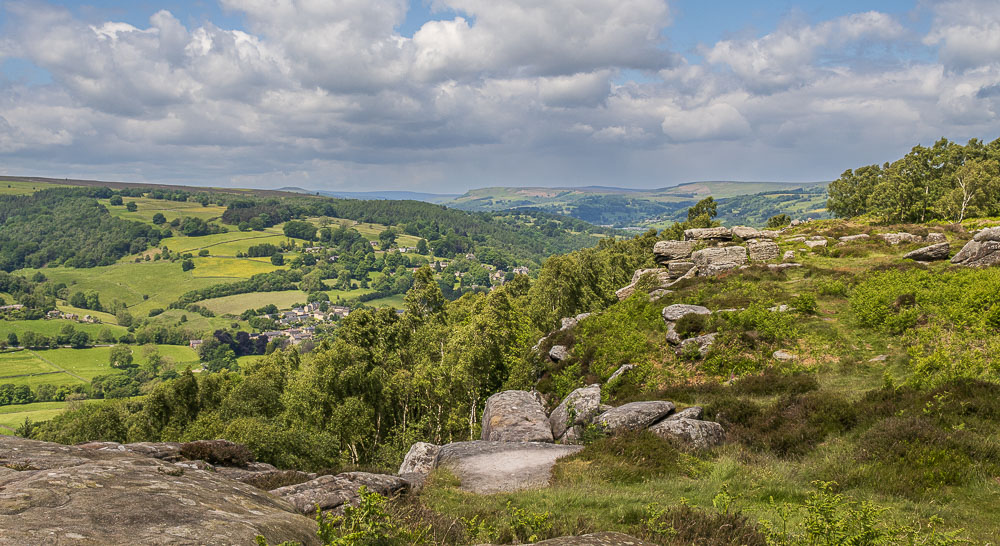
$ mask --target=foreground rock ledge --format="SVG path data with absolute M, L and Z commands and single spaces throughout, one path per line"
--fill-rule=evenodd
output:
M 180 467 L 164 461 L 127 452 L 91 450 L 0 435 L 0 545 L 68 544 L 81 545 L 132 544 L 169 544 L 212 545 L 253 544 L 255 535 L 263 535 L 271 544 L 296 540 L 305 545 L 318 544 L 315 521 L 296 513 L 290 504 L 248 485 L 206 471 Z

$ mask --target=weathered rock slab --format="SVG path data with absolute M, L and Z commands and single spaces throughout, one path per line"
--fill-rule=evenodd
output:
M 460 481 L 462 490 L 483 494 L 490 494 L 542 487 L 548 484 L 552 467 L 558 459 L 576 453 L 584 447 L 576 445 L 564 445 L 535 442 L 502 442 L 472 441 L 454 443 L 443 446 L 438 455 L 437 466 L 451 471 Z
M 399 468 L 397 473 L 401 475 L 406 474 L 414 474 L 426 476 L 433 470 L 440 446 L 425 442 L 417 442 L 411 446 Z
M 666 420 L 688 419 L 701 420 L 703 413 L 703 409 L 699 406 L 692 406 L 668 416 Z
M 904 255 L 904 259 L 912 259 L 918 261 L 938 261 L 948 259 L 950 251 L 949 243 L 942 242 L 914 250 Z
M 750 261 L 765 262 L 777 259 L 780 252 L 779 246 L 772 241 L 768 240 L 761 241 L 755 240 L 747 241 L 747 247 Z
M 901 243 L 913 243 L 922 242 L 923 238 L 917 235 L 905 232 L 899 232 L 895 233 L 887 233 L 879 234 L 878 236 L 891 245 L 897 245 Z
M 294 541 L 307 545 L 318 544 L 315 521 L 296 513 L 289 503 L 250 486 L 207 471 L 183 468 L 162 460 L 117 450 L 87 449 L 0 435 L 0 544 L 165 544 L 210 545 L 253 544 L 255 536 L 262 535 L 271 543 Z
M 556 362 L 559 362 L 568 358 L 569 354 L 568 348 L 563 345 L 555 345 L 550 348 L 548 355 L 550 359 Z
M 553 442 L 553 437 L 548 418 L 542 405 L 534 393 L 512 390 L 494 394 L 487 399 L 482 420 L 482 440 L 501 442 Z
M 696 449 L 706 449 L 722 443 L 726 436 L 721 425 L 715 422 L 681 418 L 673 420 L 665 420 L 653 426 L 649 430 L 660 437 L 677 440 L 684 444 Z
M 634 274 L 630 284 L 616 291 L 616 297 L 621 301 L 623 301 L 635 293 L 641 282 L 644 283 L 650 288 L 650 292 L 658 290 L 664 290 L 672 284 L 673 277 L 668 269 L 660 268 L 637 270 Z
M 684 304 L 674 304 L 664 308 L 662 311 L 662 316 L 665 322 L 674 322 L 689 314 L 710 315 L 711 311 L 703 306 Z
M 644 429 L 668 415 L 674 410 L 675 406 L 671 401 L 646 401 L 644 402 L 632 402 L 610 410 L 598 416 L 596 422 L 603 429 L 611 433 L 640 430 Z
M 673 260 L 684 259 L 689 257 L 694 249 L 695 241 L 677 241 L 669 240 L 667 241 L 660 241 L 655 244 L 653 250 L 655 262 L 662 264 Z
M 863 234 L 859 234 L 839 237 L 838 240 L 841 242 L 850 242 L 870 239 L 870 235 L 862 233 Z
M 697 240 L 715 240 L 720 241 L 733 239 L 731 230 L 725 227 L 715 227 L 713 228 L 698 228 L 688 229 L 684 231 L 684 237 L 686 241 Z
M 985 229 L 979 232 L 951 259 L 952 263 L 973 267 L 984 267 L 1000 263 L 1000 227 Z

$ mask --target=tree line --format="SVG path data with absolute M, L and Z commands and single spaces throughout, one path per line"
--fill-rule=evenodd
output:
M 849 169 L 829 185 L 828 209 L 838 217 L 850 217 L 868 215 L 881 222 L 890 223 L 924 222 L 933 220 L 959 222 L 967 218 L 1000 215 L 1000 139 L 987 143 L 974 138 L 963 145 L 942 138 L 929 147 L 918 145 L 903 157 L 895 161 Z

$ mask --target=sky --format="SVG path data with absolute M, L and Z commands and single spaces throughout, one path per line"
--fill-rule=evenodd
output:
M 672 0 L 247 0 L 132 1 L 0 0 L 0 174 L 257 188 L 299 187 L 343 191 L 398 190 L 453 194 L 484 186 L 612 186 L 652 188 L 699 180 L 798 181 L 832 180 L 848 168 L 894 160 L 918 144 L 928 145 L 943 137 L 959 142 L 1000 137 L 1000 3 L 995 0 L 794 1 Z

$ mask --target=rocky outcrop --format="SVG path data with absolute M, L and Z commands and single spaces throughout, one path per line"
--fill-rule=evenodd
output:
M 607 382 L 608 384 L 612 383 L 616 380 L 623 377 L 627 374 L 632 370 L 636 368 L 636 364 L 624 364 L 617 369 L 608 379 Z
M 665 420 L 653 426 L 648 430 L 661 437 L 667 439 L 672 439 L 695 449 L 706 449 L 722 443 L 725 439 L 725 434 L 721 425 L 714 422 L 683 418 L 671 420 Z
M 811 240 L 807 240 L 803 243 L 810 248 L 825 247 L 828 245 L 828 241 L 824 238 L 823 239 Z
M 684 231 L 684 239 L 687 241 L 697 240 L 706 241 L 726 241 L 731 240 L 733 235 L 730 229 L 723 227 L 714 227 L 712 228 L 698 228 L 688 229 Z
M 973 267 L 984 267 L 1000 263 L 1000 227 L 985 229 L 979 232 L 951 259 L 951 263 Z
M 891 245 L 897 245 L 901 243 L 918 243 L 923 241 L 922 237 L 917 235 L 905 232 L 899 232 L 895 233 L 888 233 L 878 234 L 879 237 Z
M 295 541 L 307 545 L 318 544 L 315 521 L 297 513 L 289 503 L 257 489 L 213 472 L 180 467 L 165 460 L 141 455 L 126 449 L 85 448 L 0 436 L 0 544 L 198 544 L 210 545 L 253 544 L 256 535 L 262 535 L 270 542 Z
M 785 262 L 790 262 L 794 260 L 795 258 L 795 252 L 791 250 L 787 251 L 785 251 L 781 259 Z
M 648 401 L 644 402 L 633 402 L 610 410 L 598 416 L 596 422 L 601 428 L 612 434 L 627 431 L 635 431 L 647 428 L 672 412 L 675 408 L 674 403 L 667 401 Z
M 942 243 L 947 242 L 947 238 L 945 234 L 936 232 L 931 232 L 926 236 L 925 240 L 930 243 Z
M 950 245 L 946 242 L 941 242 L 915 250 L 904 255 L 904 259 L 912 259 L 916 261 L 938 261 L 948 259 L 950 251 Z
M 704 334 L 694 337 L 681 340 L 676 350 L 677 354 L 683 354 L 692 346 L 696 346 L 697 350 L 701 357 L 705 357 L 713 344 L 718 334 L 714 332 Z
M 867 234 L 858 234 L 854 235 L 844 236 L 837 238 L 841 242 L 850 242 L 870 239 L 870 236 Z
M 142 442 L 127 444 L 122 444 L 115 442 L 88 442 L 76 446 L 82 449 L 118 452 L 125 452 L 150 457 L 171 462 L 176 462 L 185 459 L 181 454 L 181 448 L 182 444 L 179 442 Z
M 598 383 L 572 391 L 549 416 L 552 435 L 556 440 L 561 440 L 567 429 L 578 426 L 582 427 L 591 423 L 599 411 L 601 396 L 601 388 Z
M 358 505 L 360 498 L 358 491 L 362 486 L 385 497 L 391 497 L 406 492 L 409 487 L 409 482 L 401 477 L 363 472 L 349 472 L 336 475 L 327 475 L 302 483 L 274 489 L 270 493 L 287 501 L 300 513 L 306 515 L 314 515 L 317 509 L 339 515 L 347 505 Z
M 796 360 L 797 356 L 787 351 L 783 350 L 775 350 L 772 355 L 776 360 L 783 361 L 789 361 Z
M 640 284 L 644 284 L 652 295 L 653 292 L 664 290 L 672 284 L 675 277 L 680 275 L 672 275 L 669 269 L 659 268 L 637 270 L 632 277 L 630 284 L 616 291 L 616 296 L 620 301 L 624 301 L 634 293 Z
M 437 466 L 448 470 L 458 478 L 463 490 L 483 494 L 490 494 L 542 487 L 548 484 L 552 467 L 558 459 L 578 452 L 582 446 L 532 442 L 510 443 L 472 441 L 454 443 L 443 446 L 438 455 Z
M 553 438 L 551 428 L 544 409 L 536 393 L 512 390 L 494 394 L 487 399 L 482 420 L 482 440 L 501 442 L 552 442 Z
M 667 268 L 669 273 L 672 278 L 679 278 L 690 272 L 694 267 L 694 263 L 689 261 L 680 261 L 669 263 Z
M 668 240 L 657 242 L 654 246 L 653 252 L 655 261 L 660 264 L 664 264 L 670 261 L 689 258 L 695 246 L 695 241 L 680 241 Z
M 751 240 L 747 242 L 747 248 L 749 255 L 749 261 L 766 262 L 774 260 L 778 258 L 780 250 L 777 244 L 769 240 Z
M 741 246 L 732 246 L 728 247 L 703 249 L 692 253 L 692 261 L 698 269 L 698 274 L 702 276 L 710 276 L 729 271 L 747 263 L 747 252 L 745 247 Z

